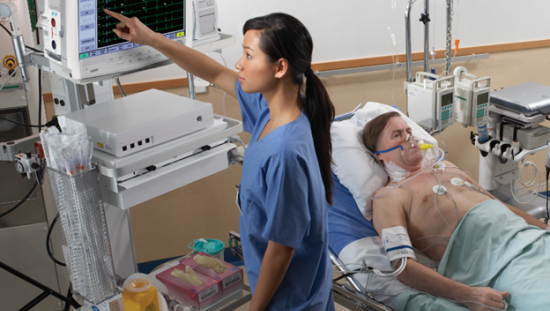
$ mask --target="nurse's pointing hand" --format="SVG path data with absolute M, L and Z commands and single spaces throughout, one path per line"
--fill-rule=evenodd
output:
M 158 36 L 159 35 L 145 25 L 135 17 L 129 18 L 121 14 L 110 11 L 105 9 L 105 13 L 120 21 L 116 27 L 113 31 L 116 35 L 122 39 L 138 44 L 143 45 L 151 45 Z

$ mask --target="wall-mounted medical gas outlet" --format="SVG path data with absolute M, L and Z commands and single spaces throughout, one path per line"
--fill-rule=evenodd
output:
M 11 70 L 16 68 L 17 66 L 17 61 L 15 56 L 12 55 L 8 55 L 3 58 L 3 66 L 8 69 Z
M 454 108 L 455 76 L 441 77 L 434 74 L 423 72 L 417 72 L 415 82 L 407 83 L 408 113 L 410 118 L 418 124 L 428 130 L 441 130 L 453 124 L 455 116 Z
M 460 66 L 454 69 L 455 83 L 455 91 L 456 121 L 466 127 L 471 126 L 479 126 L 487 123 L 489 109 L 490 87 L 490 83 L 491 81 L 489 77 L 478 78 L 477 76 L 468 73 L 467 68 Z
M 29 106 L 28 110 L 38 112 L 38 95 L 36 91 L 29 92 L 25 92 L 25 86 L 37 91 L 37 70 L 30 67 L 27 71 L 32 79 L 27 85 L 23 82 L 21 73 L 20 62 L 16 56 L 17 52 L 14 48 L 14 39 L 6 32 L 0 28 L 0 86 L 5 85 L 0 92 L 0 109 L 9 109 Z M 36 46 L 36 34 L 32 30 L 28 7 L 29 3 L 35 1 L 19 0 L 9 0 L 11 1 L 0 0 L 0 10 L 3 17 L 1 22 L 13 35 L 20 34 L 26 45 L 35 48 Z M 32 124 L 37 124 L 37 113 L 33 113 L 28 121 Z M 0 302 L 5 297 L 0 294 Z M 1 309 L 11 309 L 7 305 Z M 17 18 L 17 22 L 12 21 Z

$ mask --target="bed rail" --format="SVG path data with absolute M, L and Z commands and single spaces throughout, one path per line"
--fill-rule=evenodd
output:
M 335 302 L 340 304 L 352 310 L 370 310 L 383 311 L 392 311 L 394 309 L 375 300 L 371 294 L 365 291 L 357 280 L 353 276 L 353 274 L 347 274 L 345 273 L 350 272 L 346 267 L 330 248 L 329 250 L 330 257 L 333 265 L 342 275 L 342 277 L 333 280 L 333 294 Z M 340 279 L 344 279 L 348 282 L 344 284 L 338 282 Z
M 335 302 L 343 306 L 352 310 L 379 311 L 395 311 L 390 307 L 386 306 L 373 299 L 371 295 L 367 293 L 365 294 L 359 283 L 355 280 L 351 274 L 344 274 L 344 278 L 348 283 L 338 283 L 339 279 L 333 280 L 333 294 Z M 231 230 L 229 233 L 229 241 L 228 243 L 230 251 L 238 258 L 244 262 L 243 252 L 240 243 L 240 234 Z M 346 268 L 334 253 L 329 248 L 329 252 L 332 263 L 338 271 L 347 272 Z

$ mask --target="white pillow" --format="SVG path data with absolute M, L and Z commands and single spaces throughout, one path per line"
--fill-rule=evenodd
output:
M 414 136 L 422 139 L 426 142 L 432 144 L 437 147 L 437 142 L 432 136 L 397 109 L 387 105 L 373 102 L 368 102 L 362 109 L 358 110 L 352 118 L 339 122 L 334 122 L 331 128 L 332 143 L 333 171 L 343 185 L 349 190 L 362 214 L 367 220 L 372 221 L 372 198 L 377 191 L 388 183 L 388 176 L 383 168 L 370 154 L 363 142 L 362 135 L 364 126 L 375 117 L 384 113 L 392 111 L 398 111 L 411 128 Z M 427 151 L 425 161 L 434 161 L 440 157 L 436 147 Z

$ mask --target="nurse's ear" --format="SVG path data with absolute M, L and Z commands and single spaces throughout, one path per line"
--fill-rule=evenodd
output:
M 274 65 L 275 77 L 276 78 L 283 78 L 288 71 L 289 73 L 289 64 L 287 60 L 283 58 L 281 58 L 272 65 Z

